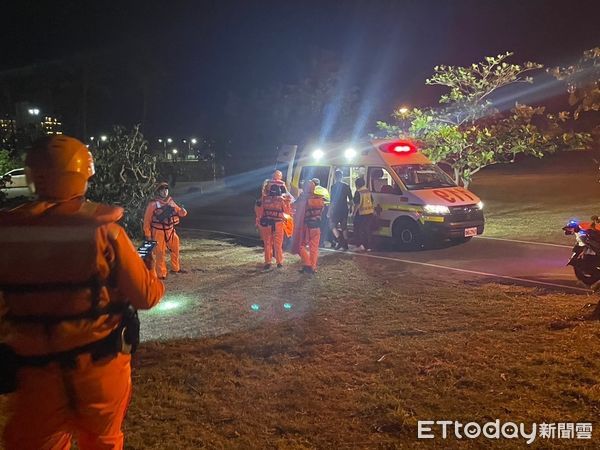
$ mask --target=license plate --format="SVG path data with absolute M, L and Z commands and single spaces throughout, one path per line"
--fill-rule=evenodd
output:
M 470 228 L 466 228 L 464 231 L 464 235 L 465 237 L 469 237 L 476 236 L 477 234 L 477 227 L 472 227 Z

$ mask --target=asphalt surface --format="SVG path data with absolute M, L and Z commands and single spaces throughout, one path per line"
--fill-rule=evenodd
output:
M 516 284 L 543 287 L 580 293 L 590 291 L 578 283 L 571 268 L 565 265 L 571 254 L 571 243 L 566 239 L 564 245 L 487 238 L 483 235 L 461 245 L 452 245 L 445 243 L 417 251 L 396 251 L 389 240 L 382 239 L 376 247 L 376 251 L 363 255 L 367 258 L 373 258 L 381 261 L 398 262 L 424 268 L 431 269 L 432 276 L 448 277 L 452 273 L 489 280 L 494 278 Z M 220 190 L 213 193 L 188 196 L 186 207 L 190 214 L 182 224 L 184 228 L 211 230 L 259 239 L 254 224 L 252 195 L 233 194 L 225 190 Z

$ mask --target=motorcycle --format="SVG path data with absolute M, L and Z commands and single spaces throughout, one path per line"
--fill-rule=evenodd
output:
M 597 216 L 593 216 L 590 222 L 578 222 L 574 220 L 569 221 L 566 226 L 562 228 L 566 235 L 574 235 L 576 240 L 572 255 L 567 264 L 573 266 L 575 277 L 589 287 L 600 280 L 600 220 Z

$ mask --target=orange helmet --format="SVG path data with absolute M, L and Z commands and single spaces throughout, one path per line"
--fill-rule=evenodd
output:
M 272 177 L 273 180 L 282 180 L 283 176 L 282 172 L 279 170 L 275 170 Z
M 87 189 L 87 181 L 95 173 L 93 157 L 86 146 L 77 139 L 63 135 L 58 135 L 37 140 L 28 152 L 25 161 L 25 169 L 28 182 L 41 200 L 64 201 L 84 195 Z

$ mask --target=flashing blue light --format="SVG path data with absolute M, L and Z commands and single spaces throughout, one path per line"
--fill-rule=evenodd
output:
M 258 304 L 252 304 L 251 307 L 252 310 L 255 311 L 259 311 L 260 309 L 260 305 Z
M 288 303 L 284 303 L 283 305 L 284 309 L 289 310 L 292 308 L 292 304 Z

